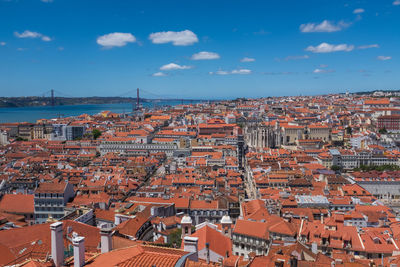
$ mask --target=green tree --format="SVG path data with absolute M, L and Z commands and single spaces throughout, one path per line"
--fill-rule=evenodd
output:
M 400 170 L 400 167 L 396 165 L 392 165 L 386 164 L 388 165 L 383 165 L 379 166 L 375 165 L 371 165 L 367 166 L 368 165 L 362 165 L 358 168 L 353 169 L 353 171 L 362 171 L 366 172 L 371 171 L 381 171 L 379 172 L 388 171 L 396 171 Z
M 387 134 L 387 131 L 385 127 L 380 129 L 379 128 L 379 133 L 382 134 Z
M 100 130 L 96 129 L 95 128 L 92 132 L 93 138 L 96 139 L 102 135 L 100 134 L 102 134 Z
M 342 168 L 340 166 L 336 165 L 332 165 L 331 168 L 331 170 L 337 172 L 335 171 L 340 171 Z
M 177 230 L 172 231 L 169 237 L 169 240 L 168 245 L 171 247 L 180 248 L 182 240 L 181 241 L 182 229 L 180 228 L 175 229 Z

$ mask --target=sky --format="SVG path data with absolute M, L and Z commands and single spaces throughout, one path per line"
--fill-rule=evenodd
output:
M 134 88 L 143 89 L 143 97 L 165 97 L 201 99 L 229 99 L 239 97 L 255 97 L 326 94 L 375 90 L 400 90 L 400 0 L 345 0 L 258 0 L 185 0 L 179 1 L 121 0 L 0 0 L 0 96 L 39 96 L 53 88 L 65 96 L 135 96 Z

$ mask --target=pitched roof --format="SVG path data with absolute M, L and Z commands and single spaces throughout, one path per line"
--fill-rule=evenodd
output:
M 233 233 L 250 236 L 262 239 L 268 239 L 269 236 L 268 231 L 268 224 L 265 222 L 250 221 L 246 220 L 240 220 L 240 219 L 236 221 L 236 224 L 234 228 Z
M 39 187 L 35 190 L 35 193 L 64 193 L 65 188 L 67 184 L 68 183 L 62 182 L 53 182 L 49 183 L 40 183 Z
M 209 250 L 213 251 L 223 257 L 225 257 L 227 253 L 230 255 L 232 250 L 232 243 L 231 239 L 223 234 L 219 231 L 207 225 L 206 225 L 196 230 L 197 231 L 190 236 L 193 237 L 198 237 L 198 249 L 199 251 L 205 248 L 207 242 L 209 245 Z
M 3 196 L 3 197 L 0 201 L 0 210 L 3 211 L 11 213 L 34 213 L 34 197 L 33 195 L 13 194 L 7 194 Z
M 7 250 L 9 250 L 16 256 L 23 260 L 23 256 L 39 259 L 44 259 L 48 253 L 51 254 L 51 235 L 50 224 L 46 223 L 47 224 L 39 224 L 20 228 L 16 228 L 3 231 L 0 231 L 0 256 L 4 253 L 8 253 Z M 85 237 L 85 245 L 86 251 L 97 251 L 97 248 L 100 242 L 100 236 L 99 229 L 93 226 L 73 221 L 68 220 L 63 221 L 64 247 L 66 248 L 70 245 L 70 241 L 66 237 L 67 230 L 70 226 L 72 231 L 78 233 L 78 235 Z
M 173 266 L 177 263 L 180 258 L 189 253 L 182 250 L 150 246 L 140 245 L 136 245 L 128 248 L 114 250 L 110 252 L 102 254 L 95 258 L 90 262 L 87 263 L 86 266 L 119 266 L 123 267 L 134 266 Z

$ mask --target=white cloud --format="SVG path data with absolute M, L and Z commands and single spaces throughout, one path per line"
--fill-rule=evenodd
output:
M 320 45 L 316 46 L 309 46 L 304 50 L 309 51 L 315 53 L 328 53 L 340 51 L 344 51 L 348 52 L 353 50 L 354 49 L 354 45 L 342 44 L 334 45 L 326 43 L 321 43 Z
M 6 42 L 0 42 L 0 46 L 5 46 L 6 44 Z
M 47 42 L 51 41 L 51 38 L 47 36 L 42 36 L 41 40 L 42 38 L 42 40 Z
M 14 32 L 14 35 L 18 38 L 30 38 L 34 39 L 37 38 L 41 38 L 42 40 L 47 42 L 52 40 L 51 38 L 38 32 L 28 31 L 30 30 L 25 30 L 25 31 L 21 33 L 17 32 Z
M 192 55 L 191 59 L 194 60 L 209 60 L 218 59 L 220 58 L 219 54 L 212 52 L 203 51 Z
M 325 20 L 320 23 L 321 24 L 313 23 L 301 24 L 300 27 L 300 31 L 304 33 L 317 32 L 336 32 L 348 27 L 350 24 L 340 21 L 339 23 L 335 24 L 327 20 Z
M 284 59 L 287 61 L 292 60 L 296 60 L 307 59 L 310 57 L 307 55 L 301 55 L 299 56 L 288 56 Z
M 171 63 L 164 65 L 160 67 L 160 70 L 179 70 L 189 69 L 193 68 L 191 66 L 179 65 L 174 63 Z
M 240 69 L 236 70 L 232 70 L 232 72 L 230 73 L 235 74 L 251 74 L 251 70 L 247 69 Z
M 379 48 L 379 45 L 377 44 L 372 44 L 370 45 L 362 45 L 357 47 L 357 49 L 364 49 L 375 48 Z
M 125 33 L 116 32 L 112 33 L 106 34 L 97 38 L 97 43 L 102 46 L 107 48 L 118 47 L 122 47 L 130 43 L 136 42 L 136 38 L 130 33 Z
M 223 75 L 236 74 L 244 75 L 251 74 L 252 72 L 251 70 L 247 69 L 234 69 L 236 70 L 229 71 L 219 70 L 215 72 L 209 72 L 209 74 Z
M 155 72 L 157 73 L 153 73 L 152 76 L 155 77 L 159 77 L 166 76 L 168 75 L 162 72 Z
M 396 6 L 399 6 L 400 4 L 400 0 L 395 0 L 392 4 Z
M 380 60 L 384 61 L 389 60 L 393 57 L 390 56 L 378 56 L 377 59 Z
M 334 70 L 320 69 L 318 68 L 314 70 L 313 73 L 327 73 L 334 72 Z
M 198 42 L 198 38 L 197 38 L 196 34 L 189 30 L 183 30 L 185 31 L 176 32 L 172 31 L 160 32 L 152 33 L 149 35 L 149 39 L 155 44 L 162 44 L 171 42 L 173 45 L 178 46 L 184 46 L 191 45 Z
M 216 74 L 221 75 L 226 75 L 231 74 L 227 71 L 220 70 L 216 72 Z
M 14 33 L 16 37 L 21 38 L 38 38 L 42 35 L 41 34 L 37 32 L 33 32 L 28 30 L 23 31 L 25 32 L 20 33 L 16 32 Z
M 265 72 L 262 74 L 269 75 L 291 75 L 300 74 L 297 72 Z
M 354 14 L 360 14 L 365 12 L 366 11 L 362 8 L 358 8 L 354 10 L 353 13 Z
M 242 62 L 253 62 L 256 60 L 253 58 L 245 57 L 240 60 Z

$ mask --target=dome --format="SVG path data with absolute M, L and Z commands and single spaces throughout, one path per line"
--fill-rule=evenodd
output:
M 232 224 L 232 220 L 231 220 L 230 216 L 226 215 L 224 215 L 221 220 L 221 224 Z
M 181 224 L 192 224 L 192 220 L 191 217 L 187 216 L 183 216 L 181 220 Z

